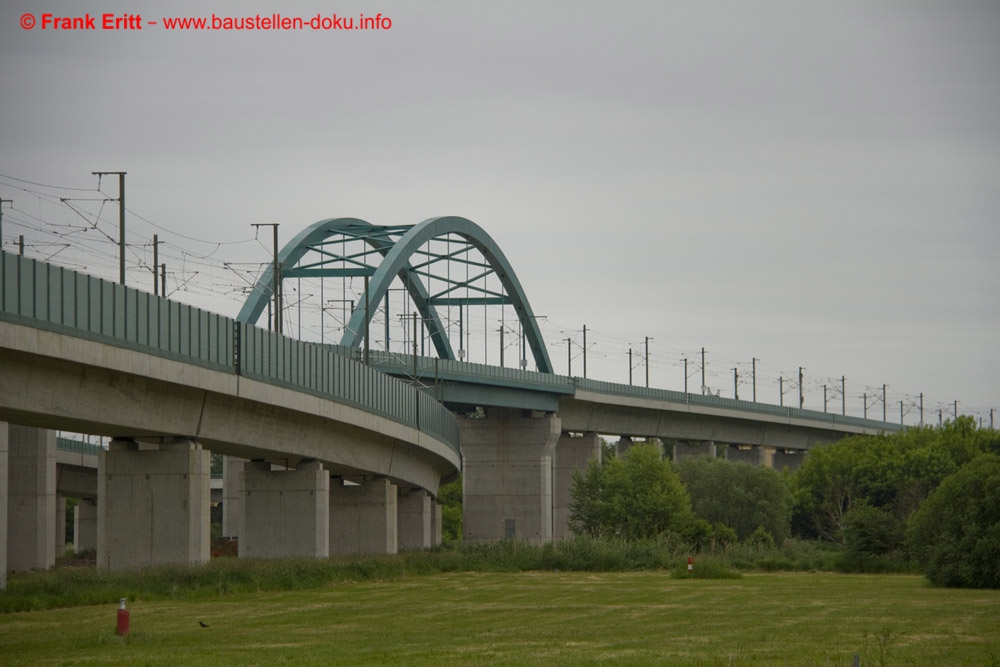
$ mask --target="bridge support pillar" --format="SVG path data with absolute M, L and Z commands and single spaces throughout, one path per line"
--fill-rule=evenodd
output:
M 89 499 L 80 499 L 74 509 L 74 553 L 96 550 L 97 540 L 97 510 L 96 501 Z
M 398 552 L 397 487 L 384 478 L 379 478 L 356 485 L 346 485 L 339 479 L 331 480 L 329 521 L 330 554 L 394 554 Z
M 6 590 L 7 564 L 7 549 L 8 541 L 7 537 L 8 491 L 9 484 L 8 471 L 9 428 L 7 423 L 0 421 L 0 591 Z
M 97 568 L 113 570 L 137 568 L 160 564 L 192 564 L 206 562 L 210 559 L 210 453 L 193 439 L 181 438 L 158 445 L 140 445 L 131 439 L 114 438 L 107 451 L 99 451 L 98 465 Z
M 463 531 L 465 540 L 492 540 L 515 538 L 537 543 L 549 542 L 552 538 L 552 460 L 561 429 L 561 421 L 557 415 L 510 409 L 490 408 L 485 418 L 459 418 L 461 447 L 463 459 Z
M 619 458 L 635 444 L 632 437 L 624 434 L 615 444 L 615 454 Z
M 8 435 L 7 530 L 7 570 L 20 571 L 50 568 L 55 563 L 56 515 L 56 439 L 54 431 L 10 424 L 6 429 Z
M 431 519 L 432 523 L 431 528 L 431 543 L 432 547 L 442 544 L 443 539 L 442 520 L 442 505 L 436 501 L 432 501 L 432 512 Z
M 57 558 L 64 555 L 66 550 L 66 512 L 67 498 L 57 494 L 55 506 L 54 537 L 54 552 Z
M 710 441 L 703 442 L 677 442 L 674 447 L 673 461 L 676 461 L 683 457 L 692 456 L 701 456 L 716 457 L 716 447 L 714 442 Z
M 801 466 L 806 454 L 806 450 L 779 449 L 774 452 L 772 459 L 772 467 L 776 470 L 781 470 L 787 468 L 793 472 Z
M 329 556 L 329 505 L 330 483 L 329 474 L 318 461 L 301 461 L 294 470 L 271 470 L 270 463 L 253 461 L 244 463 L 244 478 L 240 504 L 243 509 L 243 519 L 238 545 L 238 555 L 242 558 L 277 558 L 297 556 L 323 558 Z
M 762 466 L 766 465 L 766 453 L 764 448 L 758 445 L 753 445 L 748 447 L 742 448 L 736 445 L 729 445 L 726 450 L 725 457 L 727 461 L 746 463 L 757 466 Z
M 432 545 L 432 509 L 433 501 L 430 495 L 423 489 L 413 489 L 406 492 L 399 488 L 397 510 L 397 524 L 398 546 L 399 550 L 408 549 L 429 549 Z
M 571 493 L 573 481 L 573 473 L 577 470 L 584 471 L 590 460 L 601 460 L 601 438 L 595 433 L 587 433 L 580 437 L 572 437 L 568 434 L 561 435 L 556 445 L 553 475 L 553 538 L 557 540 L 571 536 L 569 525 L 570 507 L 572 499 Z
M 229 538 L 236 538 L 240 536 L 243 517 L 241 498 L 242 491 L 244 487 L 244 467 L 247 462 L 246 459 L 228 456 L 223 456 L 223 536 Z

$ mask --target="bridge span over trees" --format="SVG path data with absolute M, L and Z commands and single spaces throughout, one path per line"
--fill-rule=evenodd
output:
M 598 433 L 618 437 L 626 447 L 633 437 L 678 440 L 676 454 L 714 451 L 715 443 L 730 445 L 733 454 L 762 462 L 767 447 L 778 463 L 794 464 L 809 447 L 853 433 L 876 433 L 900 426 L 840 415 L 556 375 L 527 295 L 501 249 L 478 225 L 461 217 L 440 217 L 409 226 L 378 226 L 353 218 L 326 219 L 306 228 L 284 247 L 255 284 L 238 317 L 232 319 L 38 261 L 5 253 L 0 258 L 0 419 L 23 426 L 100 434 L 114 438 L 99 465 L 98 560 L 104 567 L 127 567 L 162 561 L 200 562 L 208 557 L 208 450 L 227 455 L 227 533 L 240 536 L 240 555 L 264 557 L 426 547 L 440 537 L 440 511 L 434 503 L 439 484 L 463 472 L 466 539 L 519 538 L 543 542 L 565 534 L 571 473 L 600 452 Z M 49 516 L 55 490 L 47 482 L 47 454 L 9 439 L 4 428 L 4 483 L 22 462 L 43 471 L 21 501 L 31 508 L 4 534 L 29 526 L 33 567 L 50 562 L 51 530 L 28 516 Z M 301 296 L 303 280 L 322 296 L 317 340 L 299 340 L 283 333 L 293 307 L 283 297 L 291 284 Z M 501 322 L 498 364 L 469 362 L 478 323 Z M 357 279 L 365 284 L 360 296 L 348 301 L 345 284 Z M 339 323 L 340 339 L 326 341 L 327 316 Z M 506 349 L 517 350 L 514 368 L 504 359 Z M 267 328 L 256 326 L 268 309 Z

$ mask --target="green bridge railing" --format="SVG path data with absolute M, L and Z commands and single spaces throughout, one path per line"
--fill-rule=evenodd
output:
M 455 452 L 459 451 L 458 425 L 454 416 L 432 397 L 407 384 L 320 345 L 289 339 L 229 318 L 51 264 L 4 252 L 0 254 L 0 319 L 235 374 L 351 405 L 418 429 L 447 443 Z

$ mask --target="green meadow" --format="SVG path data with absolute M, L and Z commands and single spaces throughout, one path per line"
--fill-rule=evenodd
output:
M 685 579 L 664 572 L 448 572 L 377 581 L 338 581 L 307 590 L 215 593 L 175 599 L 130 600 L 131 633 L 126 639 L 115 635 L 115 603 L 0 614 L 0 665 L 141 664 L 145 665 L 304 664 L 373 665 L 577 665 L 581 664 L 752 665 L 850 665 L 857 654 L 861 665 L 1000 665 L 1000 591 L 934 588 L 916 575 L 852 575 L 808 572 L 748 574 L 736 579 Z

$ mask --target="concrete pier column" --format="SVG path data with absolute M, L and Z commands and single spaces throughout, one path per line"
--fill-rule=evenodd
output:
M 397 533 L 399 549 L 429 549 L 432 545 L 432 498 L 424 489 L 414 489 L 407 491 L 399 488 L 397 504 Z
M 64 555 L 66 550 L 66 498 L 57 494 L 55 506 L 54 537 L 55 553 L 56 557 L 60 557 Z
M 465 540 L 493 540 L 513 538 L 539 543 L 549 542 L 552 538 L 552 460 L 560 433 L 561 422 L 557 415 L 518 410 L 490 408 L 485 418 L 459 418 L 461 446 L 463 461 L 463 531 Z
M 580 437 L 571 437 L 567 434 L 561 435 L 556 445 L 553 472 L 553 538 L 558 540 L 568 537 L 572 534 L 569 529 L 570 506 L 572 501 L 573 472 L 577 470 L 584 471 L 590 460 L 601 460 L 601 438 L 595 433 L 588 433 Z
M 716 447 L 714 442 L 710 441 L 703 442 L 677 442 L 674 447 L 674 451 L 673 460 L 676 461 L 685 456 L 703 456 L 716 457 Z
M 247 460 L 237 457 L 223 456 L 223 536 L 229 538 L 236 538 L 240 535 L 243 517 L 241 502 L 241 494 L 244 487 L 244 467 Z
M 330 495 L 330 530 L 330 554 L 394 554 L 398 552 L 397 487 L 383 477 L 354 485 L 345 483 L 339 479 L 331 480 Z
M 8 425 L 7 552 L 7 570 L 22 571 L 53 566 L 55 562 L 56 474 L 56 439 L 54 431 L 14 425 Z
M 742 447 L 735 445 L 729 445 L 726 450 L 725 457 L 727 461 L 747 463 L 753 465 L 762 466 L 766 464 L 765 450 L 762 446 L 756 445 Z
M 298 556 L 324 558 L 329 555 L 329 510 L 330 476 L 317 461 L 302 461 L 293 470 L 271 470 L 270 463 L 253 461 L 244 464 L 244 490 L 240 497 L 243 510 L 242 526 L 238 546 L 238 555 L 242 558 L 277 558 Z
M 773 452 L 772 464 L 773 469 L 780 470 L 787 468 L 791 471 L 797 470 L 802 464 L 806 455 L 806 450 L 800 450 L 780 449 Z
M 7 548 L 8 542 L 7 535 L 8 495 L 8 455 L 9 429 L 7 423 L 0 421 L 0 591 L 6 590 L 7 566 Z
M 109 450 L 99 452 L 98 479 L 97 568 L 115 570 L 170 563 L 187 564 L 207 562 L 210 556 L 210 452 L 193 439 L 181 438 L 158 445 L 139 445 L 132 439 L 112 439 Z
M 617 457 L 621 457 L 635 444 L 632 437 L 624 434 L 615 444 L 615 453 Z
M 97 542 L 97 506 L 94 500 L 83 499 L 78 501 L 74 511 L 74 553 L 96 550 Z
M 438 546 L 443 543 L 442 511 L 442 505 L 436 501 L 432 501 L 431 528 L 431 547 Z

